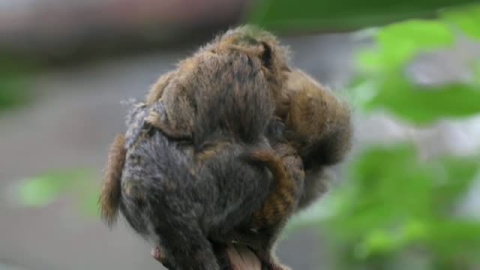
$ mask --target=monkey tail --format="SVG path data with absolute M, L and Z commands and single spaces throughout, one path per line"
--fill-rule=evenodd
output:
M 99 201 L 101 209 L 101 218 L 106 222 L 108 226 L 112 226 L 115 222 L 117 217 L 121 195 L 121 177 L 126 157 L 125 140 L 125 136 L 122 134 L 118 134 L 115 138 L 110 148 L 108 158 L 107 166 L 105 170 L 104 181 L 103 187 L 100 196 Z
M 249 156 L 251 160 L 262 164 L 271 171 L 273 175 L 274 185 L 274 189 L 270 192 L 262 206 L 261 210 L 254 213 L 254 223 L 256 227 L 272 226 L 281 222 L 287 219 L 290 213 L 292 213 L 297 203 L 297 185 L 285 166 L 281 158 L 272 151 L 264 150 L 252 151 Z

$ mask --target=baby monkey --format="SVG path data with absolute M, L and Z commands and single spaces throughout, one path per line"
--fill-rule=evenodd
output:
M 194 75 L 206 73 L 199 69 L 205 68 L 201 59 L 217 53 L 225 53 L 229 54 L 242 53 L 248 55 L 251 61 L 260 62 L 262 74 L 265 78 L 275 104 L 275 114 L 285 125 L 285 136 L 287 143 L 292 145 L 302 159 L 306 175 L 305 187 L 300 203 L 300 209 L 304 208 L 325 192 L 330 172 L 329 168 L 343 160 L 350 149 L 353 129 L 350 117 L 350 110 L 348 104 L 337 97 L 329 90 L 300 70 L 291 68 L 288 48 L 282 46 L 276 37 L 270 33 L 259 28 L 248 26 L 243 26 L 231 30 L 216 38 L 191 57 L 181 62 L 178 68 L 160 77 L 157 83 L 151 89 L 146 99 L 147 105 L 151 105 L 160 100 L 165 104 L 166 114 L 165 118 L 160 118 L 155 110 L 151 110 L 147 122 L 160 129 L 171 138 L 184 139 L 191 139 L 195 137 L 193 133 L 195 122 L 195 103 L 194 96 L 197 90 L 196 84 L 208 85 L 211 91 L 200 92 L 205 96 L 218 95 L 227 90 L 229 85 L 223 85 L 213 76 L 205 76 L 198 78 Z M 243 69 L 243 63 L 238 61 L 238 65 L 231 67 L 237 70 Z M 244 102 L 244 106 L 249 106 L 248 102 Z M 250 128 L 245 128 L 247 133 Z
M 334 95 L 331 91 L 300 70 L 295 69 L 288 73 L 284 89 L 290 100 L 285 120 L 285 138 L 290 143 L 301 158 L 305 172 L 305 186 L 298 206 L 298 210 L 304 209 L 317 199 L 326 191 L 328 182 L 334 177 L 332 167 L 344 160 L 351 147 L 353 130 L 350 109 L 347 103 Z
M 252 86 L 252 90 L 261 87 L 268 89 L 275 104 L 275 114 L 281 117 L 285 117 L 285 111 L 288 101 L 288 96 L 281 90 L 287 78 L 285 71 L 289 71 L 289 57 L 288 49 L 280 44 L 275 36 L 268 32 L 252 26 L 243 26 L 228 31 L 197 51 L 194 55 L 180 62 L 178 68 L 160 77 L 156 84 L 150 90 L 146 98 L 146 104 L 149 106 L 160 100 L 164 102 L 166 110 L 166 119 L 160 119 L 154 110 L 147 121 L 161 130 L 171 138 L 184 139 L 192 138 L 195 123 L 196 107 L 202 100 L 198 97 L 199 93 L 207 97 L 219 95 L 226 91 L 230 91 L 230 85 L 222 85 L 223 80 L 218 79 L 218 66 L 208 66 L 204 64 L 211 57 L 224 54 L 241 55 L 248 58 L 247 62 L 236 61 L 230 68 L 239 71 L 243 69 L 252 62 L 260 68 L 261 74 L 265 79 L 261 85 L 252 85 L 255 81 L 243 77 L 239 82 Z M 199 87 L 209 86 L 205 91 L 198 91 Z M 246 106 L 250 106 L 249 101 L 241 101 Z

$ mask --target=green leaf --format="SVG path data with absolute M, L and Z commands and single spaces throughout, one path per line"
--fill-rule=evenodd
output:
M 7 56 L 0 53 L 0 72 L 1 76 L 0 85 L 0 109 L 6 109 L 14 107 L 28 100 L 29 96 L 26 91 L 30 84 L 31 83 L 27 75 L 34 69 L 34 65 L 33 61 L 27 62 L 23 60 L 16 59 L 10 56 Z
M 395 50 L 397 42 L 403 44 L 403 46 L 412 46 L 418 49 L 431 49 L 445 46 L 446 45 L 452 45 L 455 39 L 451 30 L 447 25 L 440 21 L 413 20 L 392 24 L 381 29 L 378 33 L 378 42 L 384 49 Z
M 405 239 L 414 239 L 422 236 L 425 232 L 426 221 L 445 215 L 445 211 L 438 210 L 453 205 L 453 199 L 467 191 L 470 184 L 478 172 L 479 164 L 477 158 L 442 158 L 426 162 L 420 162 L 417 158 L 417 151 L 410 143 L 387 147 L 374 147 L 356 157 L 349 167 L 349 182 L 347 191 L 342 193 L 342 202 L 329 222 L 332 229 L 338 231 L 347 238 L 354 238 L 376 228 L 388 228 L 396 224 L 406 224 L 404 235 Z
M 462 30 L 466 34 L 472 37 L 476 38 L 480 38 L 480 5 L 476 4 L 477 5 L 470 5 L 460 8 L 445 11 L 442 16 L 445 21 L 453 24 Z
M 45 206 L 49 204 L 55 200 L 65 192 L 70 190 L 76 186 L 79 181 L 83 181 L 85 176 L 88 174 L 83 170 L 74 170 L 70 171 L 51 172 L 28 179 L 19 185 L 17 192 L 17 196 L 19 200 L 23 205 L 32 207 Z
M 478 88 L 480 88 L 480 61 L 476 61 L 473 65 L 474 80 L 473 85 L 477 87 Z
M 371 50 L 365 50 L 358 52 L 355 56 L 355 60 L 357 64 L 362 71 L 363 72 L 377 72 L 381 71 L 384 66 L 385 63 L 383 62 L 382 55 L 377 51 L 379 50 L 373 50 L 369 49 Z
M 431 249 L 441 255 L 464 254 L 471 250 L 480 251 L 480 222 L 471 220 L 440 219 L 435 221 L 435 226 L 431 226 L 430 230 L 431 237 L 428 243 Z
M 376 39 L 378 48 L 363 50 L 357 53 L 356 57 L 356 61 L 361 71 L 381 74 L 387 71 L 399 70 L 402 67 L 416 55 L 424 51 L 442 47 L 451 46 L 455 40 L 452 31 L 446 24 L 436 21 L 413 20 L 388 25 L 382 28 L 376 33 Z
M 28 99 L 27 95 L 25 90 L 28 85 L 28 83 L 20 78 L 10 77 L 3 77 L 0 81 L 0 109 L 4 109 L 11 108 L 22 103 Z
M 429 234 L 429 224 L 421 220 L 415 219 L 410 219 L 404 224 L 403 229 L 401 236 L 402 242 L 406 243 L 410 243 L 416 241 L 425 239 Z
M 400 74 L 391 74 L 384 78 L 379 86 L 378 93 L 371 101 L 365 104 L 366 110 L 379 109 L 385 109 L 405 120 L 417 124 L 428 124 L 444 118 L 456 118 L 469 117 L 480 113 L 480 92 L 473 85 L 455 84 L 433 87 L 421 87 L 413 84 Z
M 22 184 L 18 192 L 18 197 L 21 203 L 27 206 L 44 206 L 50 203 L 64 190 L 66 186 L 63 180 L 61 181 L 54 177 L 42 176 L 30 179 L 27 179 L 26 183 Z
M 81 196 L 79 196 L 79 208 L 83 214 L 89 217 L 98 217 L 100 212 L 98 201 L 99 196 L 100 194 L 99 190 L 88 190 L 90 191 L 86 193 Z
M 444 23 L 437 21 L 413 20 L 403 22 L 390 25 L 383 28 L 378 32 L 377 41 L 380 47 L 380 53 L 383 64 L 389 67 L 394 68 L 402 66 L 408 62 L 416 54 L 425 50 L 444 47 L 454 44 L 454 36 L 450 28 Z
M 416 151 L 413 146 L 406 144 L 388 148 L 381 147 L 370 149 L 356 157 L 349 167 L 349 181 L 347 192 L 343 192 L 343 202 L 336 212 L 333 218 L 327 223 L 332 230 L 339 232 L 340 237 L 353 239 L 366 233 L 376 228 L 385 229 L 415 217 L 428 218 L 434 210 L 430 201 L 433 183 L 434 172 L 419 162 L 416 157 Z
M 480 168 L 480 162 L 478 158 L 456 157 L 444 157 L 437 161 L 438 163 L 438 167 L 442 169 L 437 171 L 438 175 L 436 178 L 435 192 L 432 194 L 433 196 L 432 200 L 437 207 L 440 214 L 441 213 L 450 210 L 468 191 L 471 187 L 472 181 L 479 172 Z
M 404 120 L 417 124 L 429 124 L 443 118 L 456 118 L 469 117 L 480 113 L 480 94 L 477 83 L 469 84 L 453 84 L 431 87 L 423 87 L 410 82 L 404 74 L 404 68 L 413 57 L 421 52 L 452 45 L 455 39 L 452 31 L 448 25 L 440 21 L 411 20 L 404 22 L 398 23 L 387 26 L 377 31 L 377 49 L 361 51 L 357 55 L 357 60 L 360 71 L 364 73 L 358 77 L 352 82 L 350 90 L 353 104 L 365 110 L 384 109 Z
M 398 243 L 394 235 L 383 230 L 375 230 L 367 234 L 363 242 L 358 245 L 355 253 L 358 258 L 366 258 L 375 255 L 390 252 L 397 248 Z

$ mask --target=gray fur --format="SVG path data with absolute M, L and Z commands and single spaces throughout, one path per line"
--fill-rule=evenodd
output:
M 254 211 L 260 207 L 271 189 L 272 175 L 263 165 L 252 162 L 246 158 L 251 151 L 257 149 L 272 149 L 265 136 L 268 124 L 273 117 L 274 107 L 265 79 L 261 75 L 261 66 L 246 55 L 238 54 L 232 54 L 207 58 L 198 71 L 195 93 L 194 137 L 193 142 L 172 140 L 160 131 L 149 126 L 145 121 L 148 110 L 153 110 L 164 119 L 166 112 L 160 100 L 148 108 L 141 104 L 134 107 L 129 113 L 128 122 L 129 127 L 126 137 L 128 151 L 122 177 L 122 197 L 120 210 L 134 230 L 144 237 L 163 247 L 168 266 L 174 269 L 203 269 L 214 270 L 219 268 L 214 250 L 211 243 L 229 243 L 237 228 L 248 227 L 248 223 Z M 192 150 L 199 154 L 215 142 L 226 142 L 226 146 L 218 150 L 215 156 L 198 164 Z M 208 89 L 208 80 L 215 80 L 226 88 Z M 212 73 L 207 67 L 216 66 L 218 71 Z M 243 69 L 237 69 L 234 65 L 243 65 Z

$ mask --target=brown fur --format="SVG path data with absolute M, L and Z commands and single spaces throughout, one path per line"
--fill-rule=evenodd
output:
M 155 102 L 161 99 L 164 90 L 170 82 L 172 78 L 176 75 L 175 71 L 171 71 L 161 76 L 160 77 L 157 81 L 151 88 L 146 98 L 146 104 L 150 106 L 151 105 Z
M 126 157 L 125 140 L 124 135 L 120 134 L 115 137 L 115 138 L 110 148 L 108 156 L 107 166 L 105 170 L 104 183 L 99 200 L 101 208 L 101 217 L 110 227 L 116 220 L 121 194 L 121 176 Z
M 353 128 L 351 121 L 351 114 L 349 106 L 332 92 L 324 87 L 311 77 L 297 68 L 288 73 L 288 78 L 284 90 L 290 99 L 289 108 L 285 122 L 286 139 L 293 144 L 297 154 L 302 158 L 305 174 L 305 187 L 299 202 L 299 210 L 303 209 L 308 206 L 327 191 L 327 185 L 335 176 L 331 168 L 345 158 L 351 147 Z
M 187 121 L 194 118 L 194 105 L 189 97 L 194 94 L 186 89 L 196 89 L 189 83 L 187 74 L 196 74 L 197 63 L 203 58 L 218 54 L 228 54 L 236 52 L 246 53 L 254 59 L 259 59 L 263 64 L 262 70 L 269 83 L 270 89 L 276 105 L 276 113 L 285 123 L 287 143 L 280 144 L 279 149 L 288 152 L 282 159 L 264 154 L 257 157 L 259 160 L 263 159 L 274 175 L 276 181 L 263 206 L 253 214 L 252 228 L 263 228 L 263 232 L 249 237 L 245 235 L 237 236 L 237 240 L 245 242 L 252 246 L 263 246 L 258 248 L 259 256 L 264 256 L 267 261 L 268 256 L 259 254 L 271 248 L 261 245 L 262 239 L 272 238 L 270 234 L 277 234 L 294 211 L 302 209 L 310 204 L 326 191 L 327 182 L 331 179 L 326 167 L 340 161 L 349 150 L 352 130 L 351 128 L 349 107 L 332 93 L 323 87 L 311 77 L 299 70 L 292 70 L 288 65 L 288 55 L 286 49 L 282 47 L 274 37 L 269 35 L 253 38 L 254 41 L 249 40 L 249 34 L 240 29 L 226 34 L 204 48 L 191 58 L 181 62 L 177 71 L 178 77 L 169 77 L 171 82 L 160 98 L 170 110 L 168 115 L 178 115 L 174 118 L 163 120 L 153 113 L 147 121 L 173 138 L 184 139 L 193 131 L 189 128 L 177 128 L 181 126 L 169 123 L 181 122 L 186 123 L 183 127 L 194 125 Z M 223 86 L 213 84 L 211 94 Z M 215 155 L 214 150 L 202 155 L 210 157 Z M 301 179 L 302 185 L 298 187 L 298 179 Z M 304 161 L 308 167 L 304 173 Z M 179 83 L 181 87 L 172 87 Z M 182 120 L 180 116 L 186 116 Z
M 285 122 L 287 131 L 290 136 L 290 140 L 294 142 L 300 142 L 304 145 L 298 149 L 301 152 L 305 152 L 309 146 L 314 145 L 340 130 L 345 133 L 345 137 L 351 137 L 350 110 L 348 104 L 337 98 L 331 91 L 326 89 L 312 78 L 300 70 L 296 70 L 289 73 L 286 88 L 289 96 L 291 100 L 288 115 Z M 335 154 L 341 156 L 350 146 L 349 140 L 344 140 L 342 145 L 346 147 L 337 150 L 341 153 Z
M 288 65 L 289 58 L 287 48 L 281 46 L 276 37 L 266 32 L 250 27 L 240 27 L 229 31 L 201 49 L 192 56 L 180 62 L 176 70 L 170 72 L 160 77 L 158 81 L 149 92 L 146 99 L 149 106 L 160 100 L 166 105 L 167 113 L 167 119 L 159 119 L 158 114 L 152 113 L 147 121 L 173 138 L 180 139 L 191 137 L 194 123 L 192 121 L 195 113 L 193 99 L 196 80 L 196 75 L 201 62 L 218 54 L 230 54 L 236 52 L 244 53 L 254 60 L 262 63 L 262 70 L 269 84 L 270 90 L 275 100 L 276 106 L 276 114 L 285 118 L 288 102 L 288 98 L 281 89 L 288 76 L 283 72 L 291 70 Z M 211 85 L 211 95 L 215 95 L 224 85 Z M 206 83 L 213 84 L 215 80 L 211 80 Z M 242 69 L 242 66 L 238 66 L 234 69 Z
M 260 208 L 253 213 L 252 219 L 242 226 L 230 236 L 231 240 L 241 243 L 250 247 L 258 257 L 263 264 L 268 266 L 268 269 L 281 270 L 288 270 L 289 268 L 279 263 L 273 249 L 279 234 L 288 220 L 294 212 L 296 208 L 303 189 L 305 175 L 303 171 L 301 160 L 291 145 L 287 143 L 280 143 L 275 146 L 273 150 L 256 150 L 248 154 L 246 158 L 267 167 L 273 175 L 272 189 L 268 193 L 268 195 Z M 215 158 L 218 151 L 225 147 L 225 143 L 219 143 L 219 144 L 199 154 L 202 161 Z
M 291 176 L 281 158 L 274 153 L 265 151 L 257 151 L 252 153 L 251 157 L 255 160 L 262 162 L 268 167 L 273 174 L 275 181 L 275 192 L 270 192 L 261 209 L 255 212 L 254 215 L 253 224 L 254 228 L 262 228 L 271 226 L 275 226 L 280 222 L 284 222 L 287 216 L 291 214 L 296 205 L 298 196 L 298 189 L 300 188 Z
M 247 244 L 255 251 L 262 261 L 274 269 L 287 269 L 278 263 L 271 251 L 281 229 L 293 212 L 303 209 L 326 191 L 328 166 L 333 165 L 342 160 L 350 148 L 352 131 L 349 107 L 332 93 L 300 70 L 293 70 L 289 67 L 288 50 L 280 45 L 276 38 L 267 32 L 242 27 L 227 32 L 201 49 L 191 57 L 182 61 L 176 69 L 160 77 L 147 96 L 146 105 L 150 111 L 144 120 L 149 125 L 160 130 L 173 140 L 180 139 L 192 142 L 192 138 L 198 137 L 197 107 L 209 98 L 222 95 L 222 91 L 237 91 L 229 88 L 221 82 L 233 82 L 236 78 L 220 79 L 214 77 L 218 68 L 214 65 L 226 55 L 247 55 L 249 60 L 261 64 L 261 71 L 265 79 L 275 105 L 275 114 L 285 125 L 284 140 L 277 142 L 270 141 L 275 151 L 256 150 L 248 157 L 254 161 L 264 164 L 272 172 L 274 181 L 269 190 L 265 190 L 266 198 L 260 209 L 255 209 L 251 220 L 246 220 L 244 226 L 239 227 L 232 239 Z M 125 155 L 124 149 L 117 148 L 117 150 L 111 150 L 102 199 L 102 217 L 111 223 L 115 217 L 119 198 L 116 197 L 118 187 L 114 185 L 116 179 L 120 179 Z M 225 146 L 237 142 L 233 139 L 228 142 L 213 141 L 209 147 L 204 148 L 200 151 L 192 150 L 197 166 L 201 166 L 207 160 L 215 159 Z M 241 70 L 245 68 L 239 60 L 230 67 L 234 70 Z M 209 91 L 200 95 L 196 91 L 198 84 Z M 250 104 L 237 104 L 241 108 L 249 108 Z M 242 103 L 242 98 L 236 96 L 235 100 Z M 195 174 L 197 168 L 191 168 L 191 173 Z M 232 128 L 232 137 L 237 132 Z M 210 67 L 204 63 L 213 63 Z M 160 107 L 165 111 L 156 111 Z M 252 90 L 258 88 L 256 83 Z M 156 106 L 160 102 L 163 106 Z

